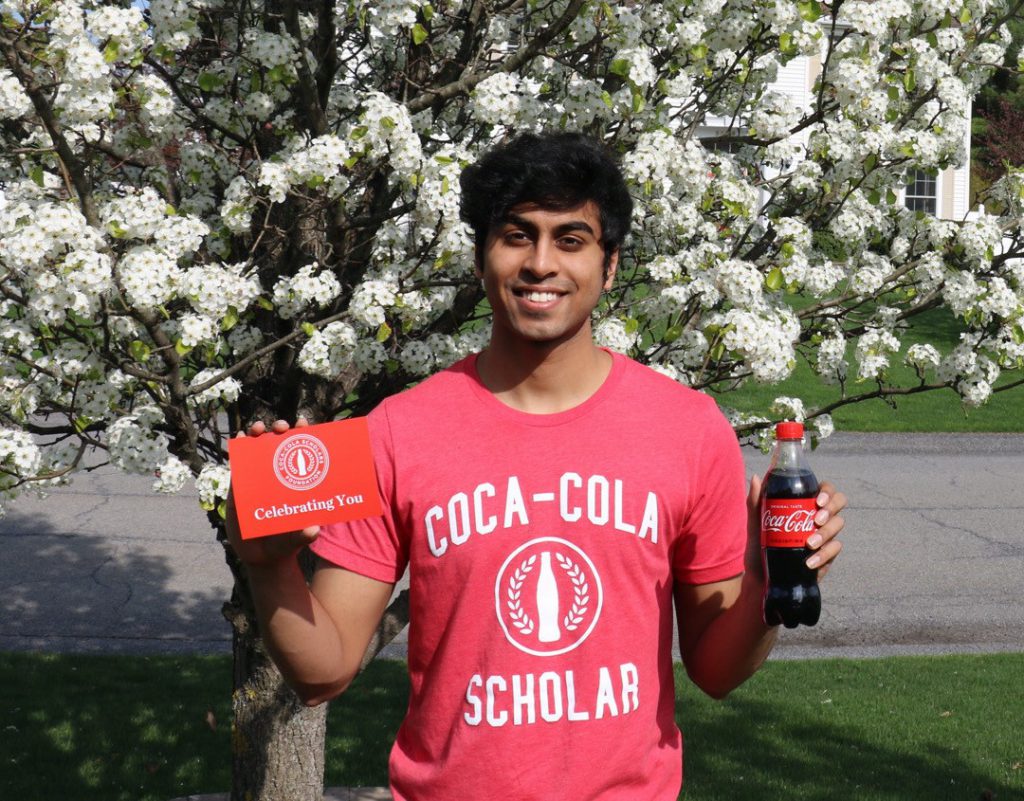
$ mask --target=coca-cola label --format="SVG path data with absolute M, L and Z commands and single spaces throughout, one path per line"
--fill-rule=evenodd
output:
M 799 499 L 776 499 L 766 498 L 762 501 L 761 512 L 761 543 L 763 547 L 792 548 L 805 547 L 807 539 L 815 530 L 814 517 L 817 511 L 816 499 L 812 497 Z

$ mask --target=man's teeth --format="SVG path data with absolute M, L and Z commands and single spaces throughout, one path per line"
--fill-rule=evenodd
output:
M 550 292 L 526 292 L 524 295 L 530 302 L 547 302 L 555 300 L 560 296 L 556 293 Z

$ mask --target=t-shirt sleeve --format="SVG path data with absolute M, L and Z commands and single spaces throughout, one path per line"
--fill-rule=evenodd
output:
M 708 416 L 701 441 L 697 444 L 694 481 L 690 507 L 681 536 L 673 557 L 673 573 L 677 581 L 690 584 L 703 584 L 727 579 L 743 573 L 747 530 L 746 482 L 744 462 L 735 433 L 716 406 Z
M 380 516 L 324 526 L 311 548 L 320 557 L 331 563 L 368 577 L 390 583 L 398 582 L 404 572 L 408 557 L 406 543 L 396 522 L 395 485 L 395 455 L 385 401 L 371 412 L 368 418 L 368 427 L 382 511 Z

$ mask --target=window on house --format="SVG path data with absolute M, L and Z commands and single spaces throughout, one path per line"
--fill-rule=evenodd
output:
M 922 170 L 916 170 L 911 173 L 905 190 L 904 203 L 907 208 L 914 211 L 922 211 L 935 216 L 937 209 L 937 179 Z

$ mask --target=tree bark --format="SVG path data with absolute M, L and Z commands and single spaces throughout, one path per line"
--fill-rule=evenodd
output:
M 251 618 L 232 602 L 226 612 L 233 627 L 233 719 L 231 745 L 232 757 L 232 778 L 231 801 L 322 801 L 327 703 L 311 708 L 304 706 L 285 682 L 266 651 Z

